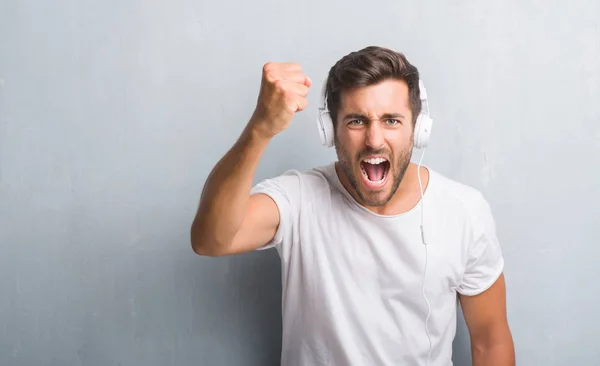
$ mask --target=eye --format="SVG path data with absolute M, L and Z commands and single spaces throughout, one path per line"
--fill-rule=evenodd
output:
M 396 119 L 389 119 L 385 121 L 387 122 L 386 123 L 390 125 L 402 124 L 400 123 L 402 122 Z
M 358 119 L 354 119 L 356 120 L 352 120 L 347 123 L 350 125 L 359 125 L 363 124 L 363 121 Z

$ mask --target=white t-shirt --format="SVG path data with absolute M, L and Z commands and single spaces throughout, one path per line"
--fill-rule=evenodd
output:
M 407 212 L 392 216 L 377 215 L 358 204 L 342 185 L 332 164 L 301 172 L 292 170 L 272 179 L 266 179 L 255 186 L 251 192 L 268 194 L 276 203 L 280 212 L 280 224 L 273 240 L 261 249 L 276 247 L 282 262 L 282 304 L 283 326 L 281 365 L 286 366 L 425 365 L 432 343 L 429 366 L 452 366 L 452 343 L 456 332 L 457 294 L 476 295 L 488 289 L 502 273 L 504 262 L 495 231 L 495 224 L 488 203 L 477 190 L 449 179 L 431 170 L 429 182 L 424 195 L 424 226 L 427 248 L 421 240 L 421 204 Z M 425 325 L 429 308 L 423 294 L 423 280 L 427 253 L 425 293 L 431 307 L 427 334 Z

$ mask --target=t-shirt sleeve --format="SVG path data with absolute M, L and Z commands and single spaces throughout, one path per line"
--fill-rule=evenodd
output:
M 295 221 L 297 217 L 300 191 L 300 177 L 298 171 L 290 170 L 277 177 L 262 180 L 252 188 L 251 194 L 264 194 L 270 197 L 276 203 L 279 213 L 279 224 L 275 234 L 272 240 L 264 245 L 258 248 L 258 250 L 268 249 L 274 247 L 279 247 L 283 244 L 291 240 Z
M 504 260 L 501 248 L 496 233 L 496 225 L 489 205 L 483 196 L 479 195 L 472 214 L 473 220 L 473 229 L 471 237 L 471 242 L 468 248 L 466 269 L 461 282 L 457 289 L 460 294 L 468 296 L 473 296 L 482 293 L 491 287 L 500 276 L 504 269 Z

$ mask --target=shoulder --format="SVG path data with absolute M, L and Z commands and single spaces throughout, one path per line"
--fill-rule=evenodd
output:
M 489 203 L 482 192 L 474 187 L 450 178 L 436 171 L 429 169 L 430 171 L 432 186 L 432 194 L 434 203 L 442 205 L 455 211 L 461 211 L 469 218 L 473 220 L 480 218 L 482 213 L 487 213 L 490 209 Z
M 432 191 L 432 203 L 436 206 L 432 209 L 436 215 L 443 216 L 444 223 L 451 217 L 452 225 L 462 231 L 462 235 L 465 252 L 470 261 L 470 271 L 476 271 L 475 267 L 484 268 L 488 266 L 493 267 L 494 275 L 498 275 L 503 264 L 500 246 L 497 236 L 496 222 L 492 212 L 491 206 L 480 190 L 466 184 L 453 180 L 438 173 L 433 173 L 435 185 Z M 477 282 L 472 279 L 473 283 Z

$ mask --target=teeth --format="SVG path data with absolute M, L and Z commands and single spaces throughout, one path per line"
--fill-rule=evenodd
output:
M 364 159 L 363 162 L 375 165 L 388 161 L 386 159 L 382 158 L 366 158 L 368 159 Z

